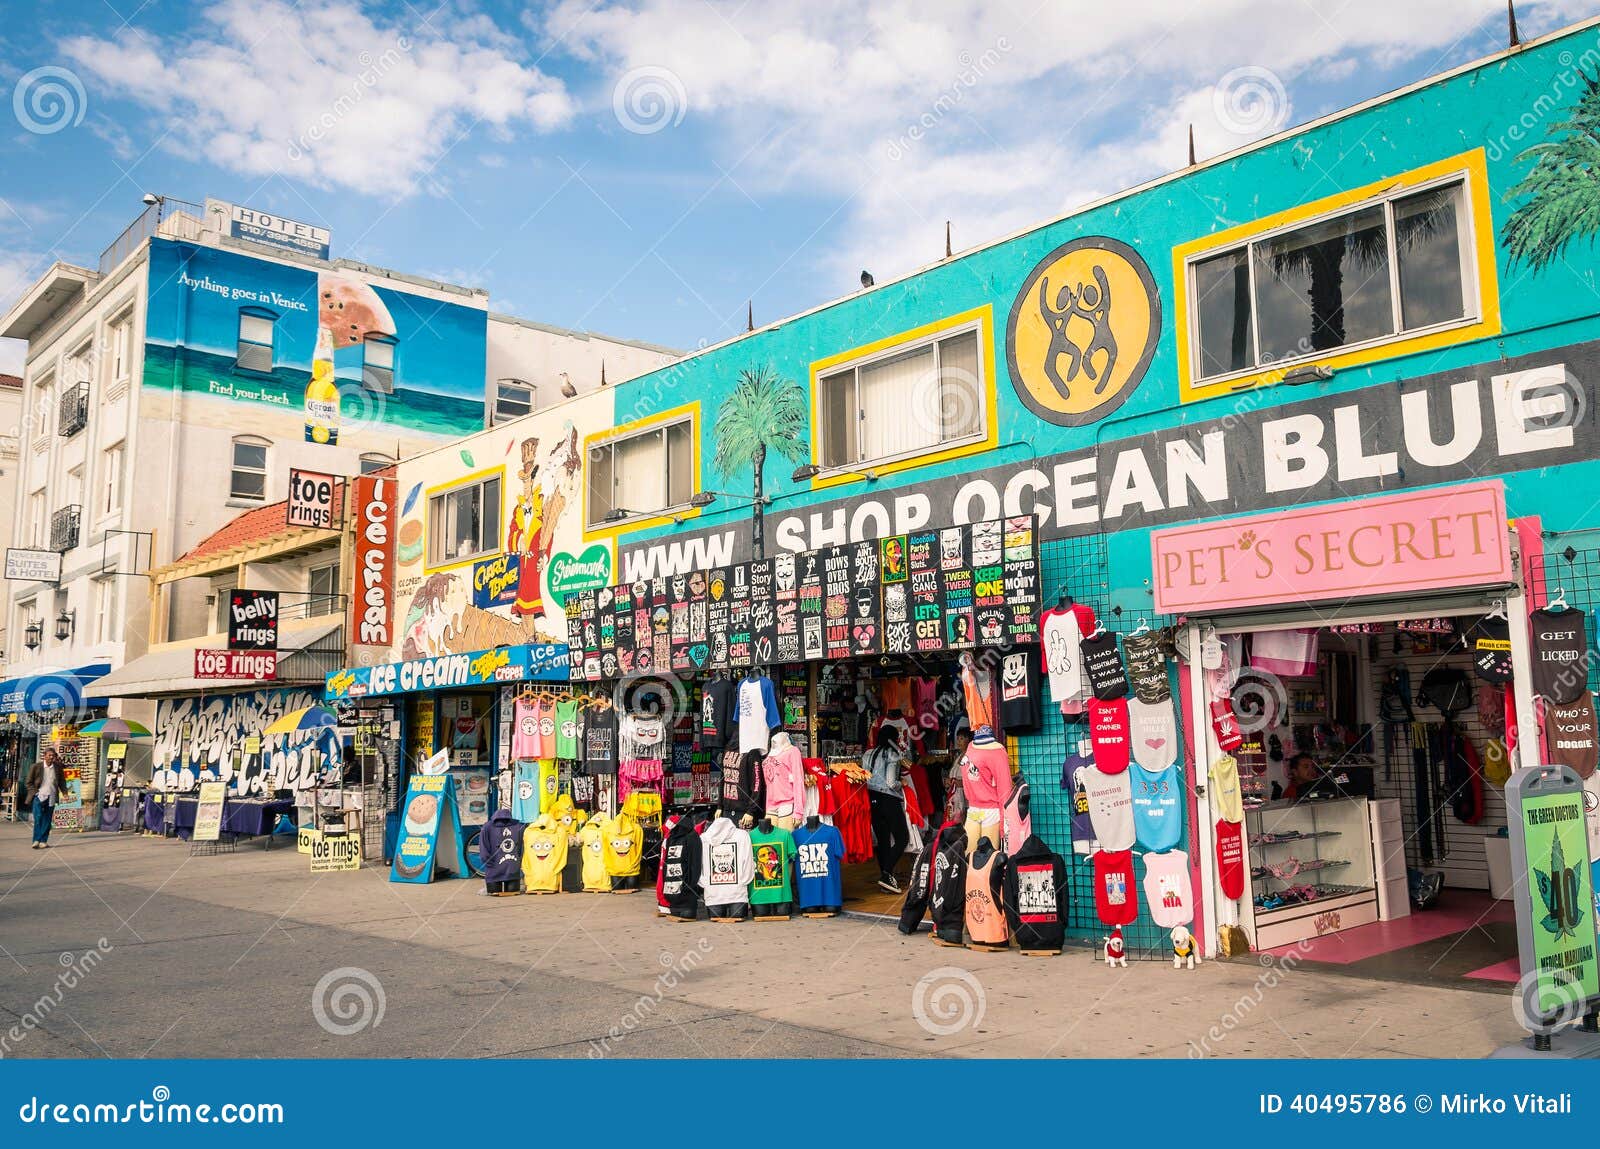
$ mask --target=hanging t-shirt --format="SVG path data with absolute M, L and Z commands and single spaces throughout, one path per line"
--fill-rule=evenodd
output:
M 843 904 L 842 881 L 845 851 L 842 837 L 837 827 L 820 822 L 814 830 L 804 823 L 793 831 L 799 906 L 802 910 L 839 907 Z
M 511 747 L 511 754 L 514 759 L 535 759 L 542 756 L 538 751 L 542 748 L 542 740 L 539 731 L 539 713 L 533 698 L 519 698 L 514 701 Z
M 1215 845 L 1218 867 L 1218 883 L 1226 899 L 1235 900 L 1243 896 L 1245 887 L 1245 873 L 1244 860 L 1245 850 L 1242 826 L 1239 822 L 1219 819 L 1215 826 Z
M 1315 674 L 1317 670 L 1318 643 L 1320 631 L 1315 628 L 1257 632 L 1251 639 L 1251 668 L 1283 677 L 1302 677 Z
M 764 831 L 758 826 L 750 831 L 750 840 L 754 861 L 754 876 L 750 886 L 749 901 L 753 906 L 774 905 L 793 901 L 792 883 L 796 846 L 790 831 L 779 827 Z
M 615 773 L 617 768 L 617 719 L 614 707 L 606 706 L 592 706 L 583 712 L 582 726 L 583 732 L 582 761 L 589 772 L 600 774 Z
M 1086 785 L 1087 773 L 1094 770 L 1093 759 L 1085 755 L 1069 754 L 1064 761 L 1062 776 L 1062 788 L 1067 791 L 1070 811 L 1070 830 L 1074 854 L 1087 855 L 1099 847 L 1095 836 Z
M 1240 823 L 1243 819 L 1242 798 L 1237 761 L 1230 755 L 1223 754 L 1216 757 L 1209 768 L 1210 797 L 1213 810 L 1223 820 L 1230 823 Z
M 999 714 L 1001 726 L 1007 734 L 1036 731 L 1041 724 L 1041 677 L 1037 650 L 1031 647 L 1019 647 L 1002 656 L 999 677 Z
M 731 739 L 732 723 L 736 690 L 734 681 L 720 678 L 706 683 L 702 693 L 700 715 L 699 737 L 702 748 L 713 751 L 722 749 Z
M 571 760 L 578 758 L 578 704 L 576 699 L 565 699 L 556 703 L 555 710 L 556 733 L 555 738 L 556 745 L 555 758 Z
M 553 759 L 543 759 L 538 762 L 539 811 L 541 815 L 553 809 L 559 793 L 559 774 L 557 761 Z
M 994 677 L 987 671 L 967 664 L 962 669 L 960 675 L 965 708 L 970 725 L 973 730 L 986 726 L 998 736 L 1000 730 Z
M 1474 667 L 1479 678 L 1487 683 L 1502 685 L 1510 681 L 1513 673 L 1509 635 L 1509 624 L 1506 619 L 1484 617 L 1469 631 L 1468 636 L 1473 651 Z
M 1584 611 L 1570 607 L 1559 612 L 1542 608 L 1531 613 L 1530 622 L 1532 633 L 1532 684 L 1534 692 L 1551 702 L 1570 705 L 1586 689 L 1588 662 L 1586 616 Z
M 739 749 L 741 754 L 754 750 L 767 751 L 771 732 L 781 724 L 772 684 L 767 677 L 744 678 L 739 684 L 737 694 L 737 717 L 739 737 Z
M 1547 703 L 1545 709 L 1546 742 L 1552 762 L 1569 767 L 1585 780 L 1595 774 L 1600 754 L 1600 744 L 1597 740 L 1596 713 L 1592 696 L 1584 689 L 1573 703 L 1566 705 Z
M 1129 707 L 1125 698 L 1111 700 L 1091 699 L 1088 705 L 1089 730 L 1097 767 L 1107 773 L 1117 773 L 1127 769 L 1130 761 Z
M 1164 628 L 1130 636 L 1124 639 L 1123 648 L 1127 663 L 1127 671 L 1136 697 L 1143 702 L 1154 704 L 1169 700 L 1171 696 L 1167 665 L 1168 652 L 1171 646 L 1170 631 Z
M 512 815 L 517 821 L 528 824 L 536 821 L 541 811 L 539 776 L 539 762 L 518 759 L 513 770 L 510 808 Z
M 1124 850 L 1101 850 L 1094 855 L 1094 893 L 1097 915 L 1102 922 L 1109 927 L 1131 924 L 1137 917 L 1138 911 L 1131 851 Z
M 1133 804 L 1133 817 L 1136 842 L 1143 849 L 1149 851 L 1169 850 L 1178 844 L 1182 837 L 1183 817 L 1181 802 L 1183 795 L 1181 776 L 1177 765 L 1153 772 L 1134 765 L 1128 772 Z
M 1052 609 L 1041 616 L 1040 636 L 1043 667 L 1049 679 L 1051 700 L 1058 703 L 1083 698 L 1085 686 L 1080 663 L 1080 651 L 1082 636 L 1078 614 L 1072 609 Z
M 1125 851 L 1132 847 L 1136 838 L 1134 827 L 1131 785 L 1127 770 L 1110 775 L 1095 767 L 1079 774 L 1085 788 L 1094 835 L 1102 851 Z
M 1136 697 L 1127 701 L 1132 759 L 1147 770 L 1161 770 L 1177 761 L 1178 748 L 1175 710 L 1169 695 L 1165 700 L 1150 703 Z
M 1152 920 L 1166 930 L 1193 922 L 1193 897 L 1188 858 L 1186 852 L 1173 850 L 1165 853 L 1147 853 L 1144 857 L 1145 868 L 1144 889 L 1145 901 Z
M 556 705 L 555 700 L 548 696 L 534 696 L 528 705 L 535 723 L 532 739 L 532 752 L 530 756 L 536 758 L 555 758 L 556 719 L 555 715 Z
M 1095 698 L 1103 700 L 1121 699 L 1128 694 L 1128 683 L 1117 641 L 1117 636 L 1111 631 L 1103 631 L 1099 634 L 1081 639 L 1080 653 L 1084 670 Z

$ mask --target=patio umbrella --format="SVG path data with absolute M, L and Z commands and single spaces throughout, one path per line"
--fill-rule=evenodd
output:
M 336 726 L 338 722 L 336 715 L 331 711 L 316 705 L 288 712 L 270 724 L 261 731 L 262 735 L 280 735 L 311 731 L 326 727 Z
M 119 718 L 105 718 L 93 721 L 80 728 L 79 734 L 114 739 L 151 738 L 153 733 L 140 723 Z

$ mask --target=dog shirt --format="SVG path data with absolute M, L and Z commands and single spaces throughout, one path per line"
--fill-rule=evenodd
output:
M 1104 773 L 1117 773 L 1127 770 L 1130 760 L 1129 708 L 1126 699 L 1118 698 L 1113 700 L 1091 699 L 1088 705 L 1088 719 L 1096 764 Z
M 1215 837 L 1219 885 L 1226 899 L 1233 900 L 1243 897 L 1245 884 L 1244 863 L 1244 844 L 1242 828 L 1240 822 L 1218 819 L 1215 828 Z
M 1137 698 L 1127 701 L 1132 759 L 1147 770 L 1160 770 L 1173 764 L 1177 757 L 1177 735 L 1175 711 L 1169 694 L 1164 701 L 1149 703 Z
M 1188 924 L 1193 920 L 1193 898 L 1188 859 L 1186 852 L 1175 850 L 1163 853 L 1149 853 L 1144 856 L 1145 868 L 1144 889 L 1145 901 L 1153 922 L 1165 929 Z
M 1512 669 L 1508 621 L 1504 619 L 1495 619 L 1484 617 L 1474 626 L 1469 635 L 1474 657 L 1474 666 L 1478 676 L 1484 682 L 1495 685 L 1502 685 L 1511 681 Z
M 1183 815 L 1180 803 L 1182 796 L 1182 783 L 1178 767 L 1174 765 L 1158 771 L 1149 771 L 1135 765 L 1128 772 L 1132 792 L 1134 830 L 1137 844 L 1147 851 L 1164 851 L 1176 846 L 1182 838 Z
M 1070 830 L 1074 854 L 1088 855 L 1098 848 L 1095 837 L 1086 786 L 1087 773 L 1094 770 L 1092 759 L 1086 756 L 1070 754 L 1065 759 L 1062 774 L 1062 788 L 1067 790 L 1070 807 Z
M 1135 841 L 1132 794 L 1128 772 L 1106 774 L 1096 766 L 1079 774 L 1085 788 L 1094 835 L 1101 851 L 1121 852 L 1130 849 Z
M 1158 703 L 1171 699 L 1170 686 L 1166 664 L 1169 639 L 1166 630 L 1153 630 L 1125 638 L 1123 645 L 1128 674 L 1136 697 L 1146 703 Z
M 1084 670 L 1095 698 L 1105 700 L 1124 698 L 1128 692 L 1128 683 L 1121 656 L 1118 649 L 1116 635 L 1108 630 L 1098 635 L 1082 639 L 1079 647 Z
M 1545 707 L 1545 722 L 1546 740 L 1551 761 L 1571 768 L 1584 780 L 1595 774 L 1600 747 L 1596 739 L 1596 714 L 1592 696 L 1584 689 L 1573 703 L 1566 705 L 1547 703 Z
M 1531 613 L 1532 641 L 1532 685 L 1535 693 L 1552 702 L 1570 705 L 1586 688 L 1588 664 L 1586 615 L 1584 611 L 1570 607 L 1559 612 L 1542 608 Z
M 1138 911 L 1131 852 L 1125 849 L 1114 851 L 1101 850 L 1094 855 L 1094 893 L 1097 916 L 1106 926 L 1118 926 L 1130 924 L 1137 918 Z
M 1237 761 L 1231 755 L 1223 754 L 1216 757 L 1208 770 L 1211 784 L 1211 803 L 1214 811 L 1224 820 L 1230 823 L 1242 822 L 1243 810 Z
M 1252 638 L 1250 664 L 1253 668 L 1283 677 L 1302 677 L 1316 673 L 1319 633 L 1316 628 L 1257 632 Z

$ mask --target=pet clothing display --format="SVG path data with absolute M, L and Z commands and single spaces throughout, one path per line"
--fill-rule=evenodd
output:
M 1320 630 L 1311 628 L 1255 632 L 1251 646 L 1250 665 L 1253 669 L 1284 677 L 1304 677 L 1316 674 Z
M 569 849 L 569 833 L 559 826 L 552 815 L 544 815 L 528 827 L 523 837 L 523 848 L 520 860 L 525 889 L 530 893 L 559 893 L 562 889 L 563 872 L 567 865 Z
M 1152 920 L 1165 930 L 1192 922 L 1194 916 L 1193 897 L 1188 855 L 1182 851 L 1145 854 L 1144 894 L 1146 906 Z
M 1225 898 L 1236 901 L 1245 893 L 1245 844 L 1241 822 L 1224 819 L 1218 820 L 1215 826 L 1215 849 L 1218 867 L 1218 881 Z
M 1157 771 L 1148 771 L 1135 764 L 1128 772 L 1132 796 L 1134 829 L 1137 846 L 1148 851 L 1163 851 L 1171 849 L 1182 840 L 1183 814 L 1182 808 L 1183 788 L 1181 772 L 1176 765 Z
M 1175 710 L 1170 697 L 1161 702 L 1148 703 L 1136 697 L 1127 701 L 1132 760 L 1148 770 L 1160 770 L 1175 763 L 1178 755 L 1177 727 Z
M 749 888 L 754 876 L 754 861 L 750 835 L 726 817 L 718 817 L 701 834 L 702 856 L 699 880 L 707 907 L 717 916 L 743 916 L 743 909 L 749 901 Z
M 1094 877 L 1093 884 L 1097 916 L 1107 926 L 1130 925 L 1137 917 L 1138 913 L 1131 850 L 1101 850 L 1094 855 Z
M 1491 685 L 1504 685 L 1513 678 L 1509 624 L 1505 618 L 1486 617 L 1479 620 L 1469 631 L 1467 636 L 1473 655 L 1474 668 L 1480 680 Z
M 1094 697 L 1103 701 L 1123 698 L 1127 695 L 1129 687 L 1116 636 L 1113 632 L 1103 630 L 1096 634 L 1082 639 L 1080 645 L 1080 657 Z
M 1008 854 L 1005 872 L 1003 904 L 1011 933 L 1020 948 L 1026 951 L 1058 951 L 1063 947 L 1068 910 L 1069 883 L 1066 865 L 1061 856 L 1052 852 L 1038 836 L 1034 835 L 1023 841 L 1016 851 Z
M 793 886 L 796 845 L 789 830 L 776 826 L 765 828 L 759 825 L 749 833 L 753 859 L 753 870 L 748 900 L 759 917 L 764 908 L 784 907 L 783 913 L 795 900 Z
M 746 678 L 738 684 L 736 699 L 738 744 L 741 754 L 757 749 L 765 752 L 768 748 L 771 731 L 781 726 L 781 716 L 772 682 L 764 676 Z
M 1088 630 L 1092 631 L 1095 625 L 1092 611 L 1075 606 L 1065 609 L 1052 609 L 1041 615 L 1040 642 L 1042 666 L 1049 680 L 1051 701 L 1058 703 L 1074 701 L 1084 698 L 1087 686 L 1081 667 L 1081 649 L 1086 613 Z
M 1570 705 L 1547 703 L 1544 708 L 1544 723 L 1549 759 L 1553 763 L 1568 766 L 1582 778 L 1587 779 L 1595 774 L 1600 751 L 1596 729 L 1596 714 L 1593 697 L 1584 689 Z
M 1503 787 L 1508 780 L 1512 771 L 1512 763 L 1503 741 L 1498 738 L 1490 738 L 1484 742 L 1481 755 L 1484 778 L 1487 783 L 1497 787 Z
M 1125 851 L 1131 848 L 1135 841 L 1131 784 L 1127 770 L 1113 774 L 1107 774 L 1096 767 L 1080 774 L 1085 786 L 1091 820 L 1096 841 L 1101 851 Z
M 1089 732 L 1093 746 L 1096 765 L 1105 773 L 1116 773 L 1126 770 L 1131 759 L 1129 709 L 1126 699 L 1119 698 L 1112 700 L 1092 699 L 1088 705 Z
M 1163 628 L 1127 636 L 1122 643 L 1127 665 L 1127 671 L 1135 696 L 1145 704 L 1157 704 L 1171 699 L 1170 682 L 1167 667 L 1168 654 L 1171 649 L 1172 639 L 1170 629 Z
M 1586 617 L 1585 611 L 1569 607 L 1557 612 L 1544 607 L 1530 613 L 1532 641 L 1532 685 L 1534 692 L 1548 701 L 1564 705 L 1573 703 L 1586 689 L 1589 665 Z
M 1214 759 L 1208 771 L 1210 786 L 1210 798 L 1213 811 L 1224 820 L 1234 824 L 1243 821 L 1242 796 L 1237 759 L 1228 754 L 1221 754 Z
M 999 678 L 999 712 L 1000 726 L 1007 735 L 1029 732 L 1039 729 L 1042 721 L 1040 664 L 1037 649 L 1031 646 L 1023 646 L 1006 653 L 1001 658 Z
M 965 925 L 970 942 L 978 946 L 1004 947 L 1009 939 L 1008 926 L 1002 909 L 1006 855 L 987 840 L 981 840 L 974 851 L 967 867 L 965 903 Z
M 798 907 L 803 911 L 838 910 L 843 904 L 842 884 L 845 850 L 842 837 L 836 827 L 822 822 L 819 817 L 812 826 L 810 818 L 793 832 Z M 908 898 L 912 888 L 908 884 Z
M 1086 856 L 1099 847 L 1095 837 L 1086 784 L 1087 772 L 1095 769 L 1092 758 L 1078 754 L 1069 754 L 1063 763 L 1062 784 L 1067 791 L 1070 814 L 1070 832 L 1074 854 Z
M 1231 753 L 1239 748 L 1243 742 L 1243 736 L 1230 697 L 1215 698 L 1210 704 L 1210 711 L 1213 729 L 1219 748 L 1225 752 Z

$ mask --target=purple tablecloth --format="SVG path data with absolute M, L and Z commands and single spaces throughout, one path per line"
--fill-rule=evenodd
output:
M 225 801 L 221 825 L 222 832 L 254 836 L 271 833 L 280 815 L 293 813 L 293 802 L 281 801 L 266 803 Z M 174 804 L 172 827 L 180 832 L 192 831 L 195 822 L 198 799 L 189 797 L 161 800 L 152 795 L 146 798 L 144 821 L 146 829 L 160 834 L 166 826 L 166 811 L 169 804 Z

